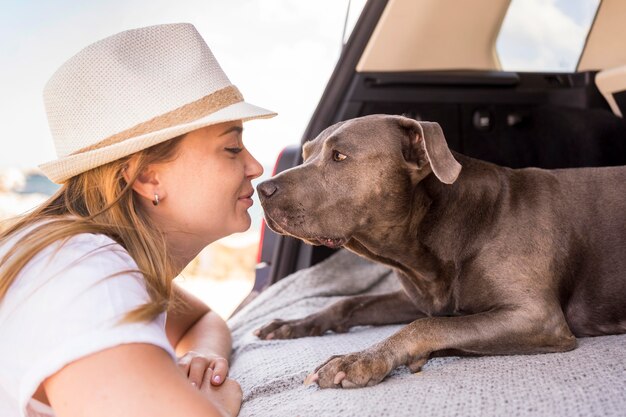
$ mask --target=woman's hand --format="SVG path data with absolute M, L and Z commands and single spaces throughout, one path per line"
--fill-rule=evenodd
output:
M 234 380 L 227 377 L 229 369 L 229 365 L 227 360 L 219 355 L 215 354 L 204 355 L 194 351 L 190 351 L 178 359 L 178 367 L 187 377 L 191 384 L 198 388 L 200 392 L 216 406 L 227 416 L 233 417 L 237 416 L 242 402 L 242 391 L 239 383 Z
M 205 373 L 205 382 L 200 389 L 200 392 L 214 405 L 220 408 L 223 413 L 228 416 L 233 417 L 237 416 L 241 406 L 243 393 L 238 382 L 227 377 L 220 386 L 213 385 L 213 370 L 209 367 Z
M 178 364 L 179 368 L 183 373 L 189 379 L 190 383 L 198 388 L 202 388 L 206 384 L 216 386 L 221 385 L 226 379 L 229 369 L 228 361 L 224 358 L 216 354 L 208 355 L 203 355 L 194 351 L 190 351 L 178 359 Z

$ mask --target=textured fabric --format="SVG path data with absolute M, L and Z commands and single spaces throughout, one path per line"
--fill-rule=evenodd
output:
M 121 32 L 89 45 L 67 61 L 57 70 L 47 83 L 44 90 L 44 98 L 50 127 L 59 157 L 66 156 L 99 140 L 192 102 L 231 84 L 215 58 L 192 24 L 154 25 L 153 26 Z
M 61 159 L 45 163 L 39 166 L 43 172 L 51 181 L 60 184 L 73 176 L 86 171 L 163 142 L 196 129 L 207 126 L 237 120 L 246 121 L 254 119 L 273 117 L 275 113 L 268 113 L 268 110 L 255 106 L 246 102 L 239 102 L 193 122 L 175 126 L 129 139 L 115 144 L 83 153 L 68 156 Z
M 579 339 L 578 349 L 565 353 L 518 356 L 451 357 L 431 359 L 419 374 L 411 374 L 406 367 L 397 368 L 378 386 L 351 390 L 335 389 L 321 390 L 315 385 L 304 387 L 303 382 L 307 374 L 332 355 L 362 350 L 399 330 L 403 326 L 358 327 L 345 334 L 336 334 L 292 340 L 261 341 L 252 334 L 253 330 L 276 318 L 289 319 L 303 317 L 349 295 L 385 292 L 398 288 L 395 278 L 384 266 L 373 264 L 346 251 L 341 252 L 309 269 L 300 271 L 270 287 L 229 321 L 234 336 L 234 353 L 231 365 L 231 376 L 241 383 L 244 393 L 244 401 L 240 416 L 312 417 L 325 416 L 457 416 L 461 417 L 518 416 L 626 416 L 626 335 Z
M 128 271 L 137 269 L 136 264 L 123 248 L 105 235 L 81 234 L 73 237 L 64 244 L 56 243 L 44 249 L 24 267 L 0 304 L 0 417 L 51 415 L 50 408 L 30 398 L 43 380 L 75 360 L 104 349 L 127 343 L 147 343 L 159 346 L 175 358 L 174 352 L 165 334 L 165 313 L 150 323 L 119 324 L 124 315 L 150 300 L 142 276 Z M 16 235 L 0 247 L 0 260 L 20 236 Z
M 60 183 L 72 176 L 203 126 L 234 120 L 244 120 L 275 116 L 273 112 L 245 103 L 238 91 L 234 94 L 218 94 L 234 88 L 211 51 L 193 25 L 182 23 L 158 25 L 125 31 L 91 44 L 66 61 L 52 76 L 44 88 L 44 101 L 58 159 L 41 165 L 41 169 L 52 181 Z M 116 146 L 101 147 L 96 151 L 77 152 L 95 148 L 102 141 L 119 141 L 122 131 L 124 140 Z M 213 114 L 230 107 L 229 119 Z
M 231 85 L 216 91 L 196 101 L 184 105 L 167 113 L 162 114 L 144 122 L 142 122 L 126 130 L 119 132 L 85 148 L 77 150 L 71 154 L 79 154 L 108 146 L 125 141 L 131 138 L 151 133 L 178 125 L 183 124 L 191 123 L 228 106 L 243 101 L 243 98 L 237 88 Z

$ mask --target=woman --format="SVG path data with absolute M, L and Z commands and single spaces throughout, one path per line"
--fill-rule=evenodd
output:
M 227 325 L 205 305 L 176 286 L 171 280 L 208 244 L 231 233 L 245 231 L 251 223 L 247 210 L 252 204 L 251 180 L 261 175 L 263 169 L 242 145 L 242 121 L 276 115 L 270 111 L 245 103 L 239 91 L 232 85 L 194 27 L 188 24 L 154 26 L 123 32 L 92 44 L 67 61 L 52 77 L 44 89 L 44 102 L 59 159 L 40 166 L 45 174 L 63 187 L 47 201 L 0 234 L 0 414 L 4 416 L 144 416 L 236 416 L 242 396 L 239 384 L 227 378 L 231 340 Z

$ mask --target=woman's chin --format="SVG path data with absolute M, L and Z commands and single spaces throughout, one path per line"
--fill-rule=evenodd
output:
M 238 223 L 239 223 L 239 227 L 237 229 L 234 233 L 239 233 L 247 231 L 250 228 L 251 224 L 251 218 L 248 212 L 246 211 L 244 216 L 243 217 Z

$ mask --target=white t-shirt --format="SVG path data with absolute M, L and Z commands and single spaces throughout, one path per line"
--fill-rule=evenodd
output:
M 65 244 L 55 243 L 42 250 L 25 266 L 0 302 L 0 417 L 32 416 L 54 416 L 52 409 L 31 397 L 43 381 L 66 365 L 84 356 L 119 345 L 129 343 L 148 343 L 164 348 L 175 360 L 175 355 L 165 333 L 165 313 L 151 322 L 118 324 L 126 313 L 147 302 L 149 298 L 143 278 L 138 272 L 123 272 L 138 269 L 136 263 L 122 247 L 107 236 L 94 234 L 80 234 L 69 239 Z M 0 261 L 14 243 L 26 232 L 20 232 L 0 247 Z

